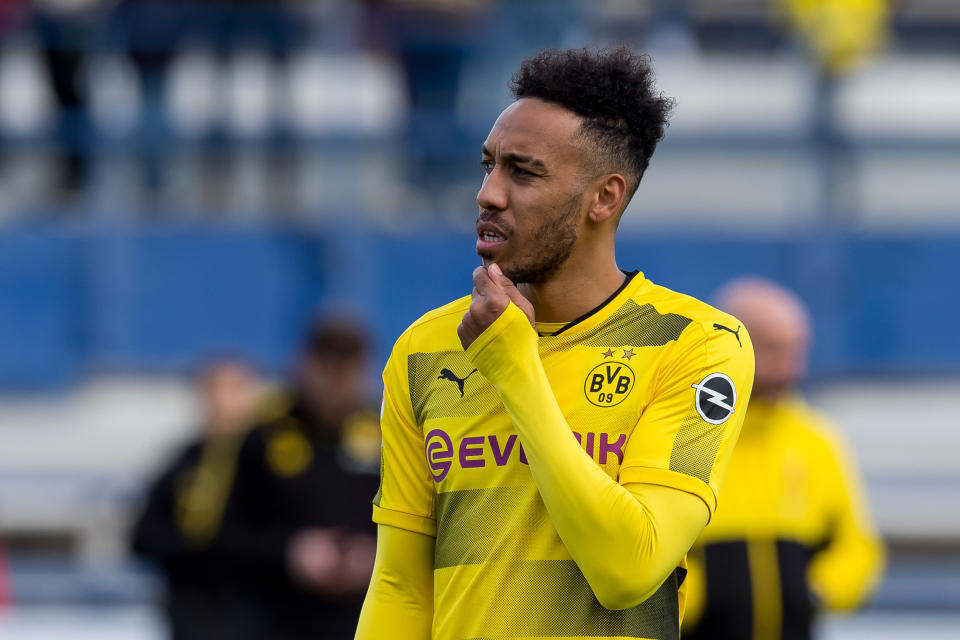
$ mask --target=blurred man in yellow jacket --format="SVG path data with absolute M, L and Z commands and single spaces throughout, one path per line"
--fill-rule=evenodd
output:
M 828 72 L 836 74 L 848 71 L 869 59 L 882 47 L 886 38 L 890 10 L 887 0 L 782 0 L 782 6 L 787 20 L 805 41 L 821 66 Z
M 735 279 L 721 290 L 716 304 L 742 321 L 753 339 L 756 359 L 756 373 L 752 397 L 720 497 L 722 504 L 689 555 L 687 614 L 683 624 L 684 639 L 784 640 L 810 638 L 814 613 L 820 608 L 849 609 L 860 605 L 876 585 L 883 569 L 884 550 L 869 516 L 855 464 L 838 433 L 825 418 L 805 404 L 794 389 L 804 376 L 811 325 L 804 305 L 794 294 L 772 282 L 755 278 Z

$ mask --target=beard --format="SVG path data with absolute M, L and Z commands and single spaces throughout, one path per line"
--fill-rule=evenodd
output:
M 555 218 L 545 223 L 529 239 L 530 248 L 524 253 L 513 257 L 505 263 L 498 263 L 504 274 L 515 284 L 539 284 L 547 281 L 560 269 L 570 256 L 578 238 L 577 224 L 581 198 L 577 195 L 570 198 L 563 206 L 563 212 Z M 482 220 L 496 221 L 496 216 L 481 215 Z M 500 223 L 512 237 L 512 229 Z M 480 256 L 486 260 L 492 260 L 492 256 L 485 256 L 481 252 Z

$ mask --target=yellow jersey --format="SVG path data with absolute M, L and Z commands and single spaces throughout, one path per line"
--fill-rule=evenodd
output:
M 434 612 L 432 637 L 441 640 L 492 638 L 678 638 L 685 568 L 679 566 L 649 599 L 625 611 L 604 609 L 560 539 L 531 476 L 523 445 L 496 390 L 476 369 L 460 345 L 456 330 L 471 301 L 466 297 L 424 315 L 398 339 L 384 372 L 382 428 L 381 486 L 374 501 L 374 521 L 436 537 L 434 564 Z M 753 352 L 748 335 L 736 319 L 697 300 L 656 285 L 634 271 L 618 291 L 592 312 L 563 326 L 538 324 L 538 351 L 551 388 L 574 437 L 596 464 L 621 485 L 636 483 L 665 485 L 699 496 L 712 514 L 752 386 Z

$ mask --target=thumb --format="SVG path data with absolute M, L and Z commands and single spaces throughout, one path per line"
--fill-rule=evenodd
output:
M 487 270 L 487 272 L 494 283 L 504 290 L 512 301 L 516 302 L 516 296 L 523 297 L 512 281 L 503 273 L 501 269 L 496 263 L 492 263 Z
M 493 282 L 497 284 L 507 295 L 510 300 L 525 313 L 532 325 L 534 323 L 533 305 L 527 300 L 512 281 L 505 275 L 497 264 L 493 262 L 487 270 Z

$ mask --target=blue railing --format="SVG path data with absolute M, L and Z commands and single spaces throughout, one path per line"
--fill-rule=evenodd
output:
M 311 313 L 320 308 L 350 309 L 367 322 L 382 362 L 396 336 L 422 312 L 470 292 L 470 274 L 477 261 L 471 232 L 418 232 L 415 236 L 348 230 L 309 232 L 280 228 L 111 228 L 103 231 L 56 228 L 8 230 L 0 234 L 0 387 L 56 387 L 103 368 L 131 371 L 185 371 L 205 357 L 225 351 L 244 354 L 268 370 L 280 371 L 288 364 Z M 960 236 L 811 236 L 788 238 L 717 237 L 713 235 L 621 236 L 618 257 L 623 268 L 640 268 L 655 282 L 704 298 L 728 278 L 745 274 L 763 274 L 795 288 L 811 307 L 818 336 L 811 363 L 813 376 L 960 373 L 960 344 L 950 327 L 960 311 L 954 275 L 960 272 Z

